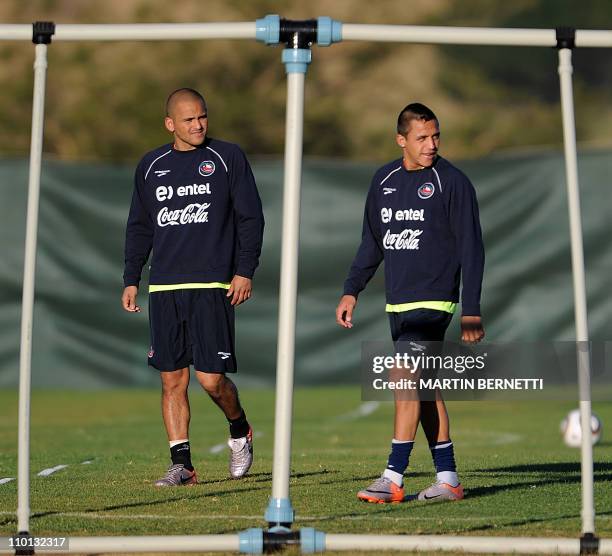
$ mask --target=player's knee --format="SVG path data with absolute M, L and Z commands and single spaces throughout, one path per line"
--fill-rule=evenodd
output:
M 215 399 L 221 398 L 223 389 L 224 379 L 225 378 L 223 374 L 212 374 L 202 373 L 199 375 L 200 383 L 209 396 Z
M 220 385 L 218 384 L 211 385 L 209 384 L 210 385 L 205 385 L 204 388 L 207 393 L 211 398 L 216 399 L 220 399 L 222 396 L 222 389 Z
M 180 371 L 161 373 L 162 391 L 164 395 L 186 392 L 189 382 L 189 375 Z

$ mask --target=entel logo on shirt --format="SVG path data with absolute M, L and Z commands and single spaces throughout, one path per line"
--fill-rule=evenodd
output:
M 200 163 L 198 170 L 201 175 L 205 177 L 207 177 L 213 174 L 215 170 L 215 165 L 213 161 L 208 160 Z
M 422 199 L 427 199 L 433 196 L 435 189 L 433 184 L 428 182 L 428 183 L 423 184 L 418 188 L 417 192 L 418 196 Z

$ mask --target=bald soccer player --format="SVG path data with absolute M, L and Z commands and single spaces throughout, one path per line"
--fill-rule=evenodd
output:
M 253 276 L 261 251 L 264 223 L 261 202 L 250 166 L 243 151 L 236 145 L 208 137 L 207 105 L 202 95 L 193 89 L 182 88 L 170 93 L 166 103 L 165 127 L 173 135 L 173 141 L 146 154 L 137 166 L 133 196 L 126 229 L 123 307 L 127 312 L 138 312 L 137 295 L 143 267 L 153 249 L 150 265 L 149 310 L 151 344 L 148 354 L 148 364 L 160 372 L 162 388 L 162 413 L 170 448 L 171 463 L 164 477 L 154 483 L 159 487 L 197 484 L 197 475 L 191 460 L 189 434 L 190 410 L 188 392 L 191 365 L 200 384 L 229 421 L 230 477 L 241 478 L 248 472 L 253 460 L 252 430 L 239 400 L 237 388 L 227 375 L 237 371 L 234 342 L 234 308 L 251 298 Z

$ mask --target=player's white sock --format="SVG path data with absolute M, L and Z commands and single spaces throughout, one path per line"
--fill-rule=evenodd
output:
M 177 440 L 169 441 L 169 444 L 170 448 L 171 448 L 179 444 L 186 443 L 190 442 L 189 441 L 189 439 L 179 439 L 181 440 Z
M 386 468 L 383 473 L 383 477 L 384 477 L 390 480 L 400 487 L 403 486 L 403 474 L 393 471 L 387 468 Z
M 458 476 L 456 472 L 448 471 L 437 472 L 437 481 L 446 483 L 454 487 L 458 486 L 459 482 Z

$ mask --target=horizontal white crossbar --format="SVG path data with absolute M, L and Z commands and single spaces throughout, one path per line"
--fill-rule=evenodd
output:
M 342 31 L 343 40 L 425 43 L 488 45 L 535 46 L 556 46 L 556 41 L 555 29 L 517 29 L 427 26 L 381 25 L 351 24 L 343 24 Z
M 554 29 L 519 29 L 468 27 L 386 25 L 343 23 L 342 28 L 342 40 L 351 40 L 381 42 L 405 42 L 414 43 L 519 46 L 533 46 L 554 47 L 556 43 L 556 34 Z M 252 22 L 220 23 L 131 24 L 57 24 L 53 40 L 76 41 L 147 40 L 242 39 L 256 39 L 256 23 Z M 612 30 L 576 30 L 576 47 L 612 47 Z M 32 40 L 32 24 L 0 24 L 0 40 Z
M 99 41 L 122 40 L 183 40 L 206 39 L 256 39 L 256 22 L 238 22 L 236 23 L 185 23 L 163 24 L 57 24 L 53 37 L 53 41 Z M 26 40 L 31 41 L 33 28 L 31 24 L 0 25 L 0 40 Z
M 325 550 L 335 551 L 362 550 L 459 551 L 479 553 L 578 554 L 580 550 L 580 540 L 575 538 L 505 537 L 442 536 L 436 535 L 369 535 L 347 534 L 325 534 Z M 69 537 L 67 550 L 61 552 L 76 553 L 200 552 L 223 551 L 238 552 L 241 548 L 238 534 L 223 535 L 161 536 L 102 537 Z M 612 539 L 600 539 L 599 554 L 612 555 Z M 35 550 L 37 554 L 52 553 L 57 554 L 57 549 L 53 550 L 40 547 Z M 8 546 L 8 538 L 0 538 L 2 548 Z M 0 549 L 0 553 L 10 553 L 4 549 Z
M 352 24 L 343 24 L 342 31 L 343 40 L 425 43 L 432 44 L 498 45 L 499 46 L 535 46 L 552 47 L 556 46 L 556 31 L 552 29 L 521 29 L 462 27 L 448 27 Z M 583 47 L 612 47 L 612 31 L 576 30 L 576 46 Z
M 240 23 L 200 23 L 194 24 L 188 23 L 166 24 L 118 24 L 110 25 L 88 24 L 58 24 L 53 40 L 66 40 L 70 41 L 81 40 L 166 40 L 217 39 L 256 39 L 256 27 L 255 22 L 242 22 Z
M 399 550 L 422 551 L 463 551 L 473 553 L 488 553 L 569 554 L 580 554 L 580 540 L 567 538 L 505 537 L 439 536 L 371 535 L 327 534 L 325 540 L 325 549 L 332 551 L 355 550 Z M 612 554 L 612 540 L 601 539 L 599 554 Z
M 0 24 L 0 40 L 25 40 L 32 41 L 32 36 L 33 28 L 31 24 Z
M 67 539 L 68 547 L 61 550 L 37 546 L 35 550 L 36 554 L 81 553 L 120 553 L 163 552 L 171 553 L 186 552 L 209 552 L 216 551 L 239 552 L 240 546 L 239 536 L 236 534 L 226 535 L 159 536 L 101 537 L 71 537 Z M 2 547 L 9 546 L 8 539 L 4 537 Z M 9 553 L 5 550 L 0 550 L 0 553 Z

